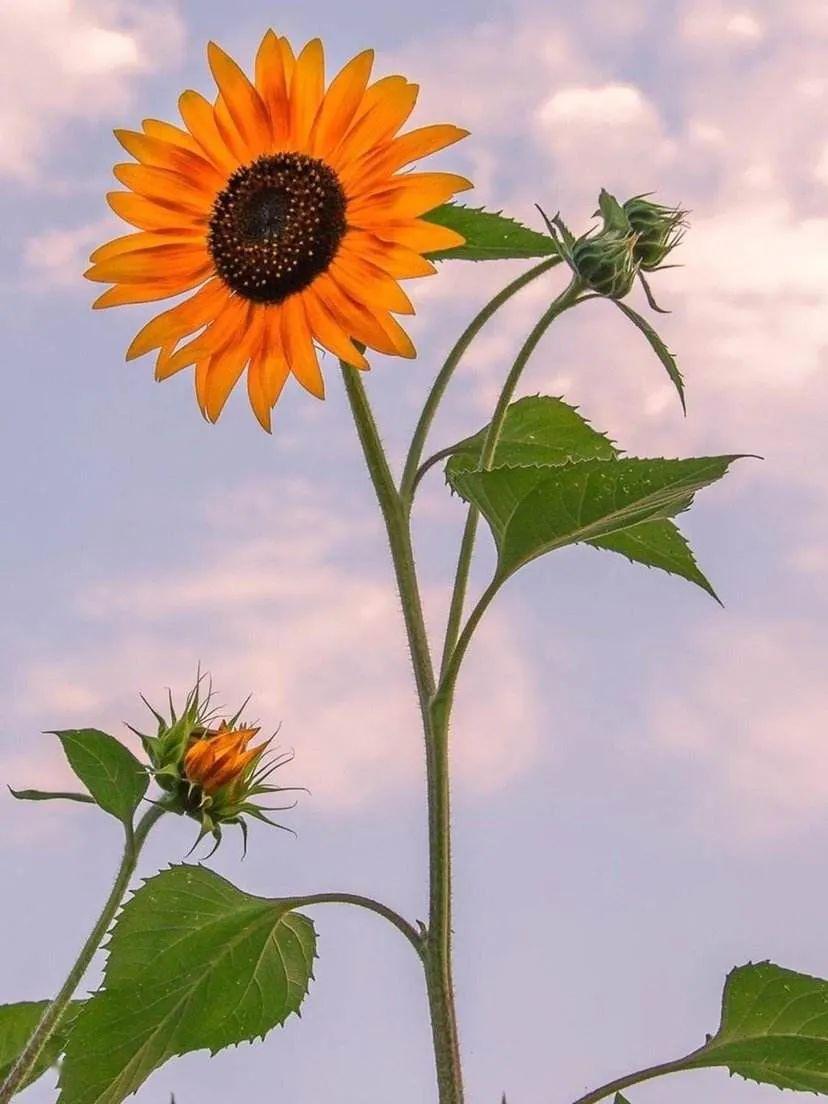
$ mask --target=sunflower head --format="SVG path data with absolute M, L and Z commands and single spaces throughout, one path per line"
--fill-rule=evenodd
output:
M 400 281 L 435 272 L 426 255 L 463 244 L 460 234 L 425 220 L 424 215 L 471 185 L 452 173 L 409 170 L 412 164 L 463 138 L 467 132 L 447 123 L 399 133 L 416 105 L 418 86 L 397 75 L 371 81 L 373 51 L 359 53 L 326 86 L 323 48 L 319 40 L 310 41 L 296 56 L 287 40 L 268 30 L 259 47 L 252 79 L 215 43 L 208 46 L 208 61 L 218 89 L 211 99 L 187 90 L 179 100 L 181 124 L 145 119 L 140 130 L 118 130 L 115 135 L 134 160 L 114 167 L 122 189 L 108 195 L 113 210 L 136 230 L 93 251 L 87 278 L 112 285 L 95 302 L 97 308 L 188 295 L 143 326 L 129 347 L 127 359 L 154 353 L 156 378 L 165 379 L 186 368 L 194 368 L 196 394 L 203 415 L 212 422 L 218 418 L 233 387 L 246 374 L 248 396 L 259 423 L 269 431 L 272 410 L 289 375 L 318 397 L 325 395 L 317 350 L 326 350 L 353 367 L 368 368 L 363 349 L 412 358 L 415 349 L 394 315 L 414 313 Z
M 261 728 L 240 722 L 241 710 L 228 720 L 220 720 L 211 705 L 212 692 L 202 693 L 200 677 L 179 715 L 170 698 L 168 718 L 149 706 L 158 724 L 157 734 L 151 736 L 138 732 L 151 763 L 150 772 L 166 794 L 164 804 L 168 810 L 195 818 L 201 826 L 198 840 L 210 833 L 220 843 L 223 825 L 238 825 L 246 836 L 246 816 L 274 824 L 265 814 L 273 809 L 259 806 L 257 798 L 285 790 L 268 782 L 275 770 L 290 760 L 291 754 L 270 754 L 272 737 L 254 744 Z

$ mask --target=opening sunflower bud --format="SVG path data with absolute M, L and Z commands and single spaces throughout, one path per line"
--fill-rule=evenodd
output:
M 295 803 L 279 807 L 261 806 L 256 799 L 266 794 L 287 792 L 287 788 L 273 785 L 268 782 L 274 771 L 292 759 L 292 753 L 275 754 L 270 751 L 273 737 L 254 743 L 261 727 L 243 724 L 239 718 L 247 703 L 229 720 L 219 719 L 217 710 L 212 705 L 212 688 L 202 693 L 203 679 L 200 675 L 178 715 L 170 696 L 168 717 L 164 716 L 143 699 L 158 723 L 157 735 L 148 736 L 133 729 L 142 741 L 151 763 L 151 774 L 168 795 L 164 802 L 170 810 L 193 817 L 202 825 L 198 840 L 211 833 L 219 844 L 224 824 L 238 825 L 247 839 L 246 817 L 251 817 L 282 828 L 265 814 L 292 808 Z

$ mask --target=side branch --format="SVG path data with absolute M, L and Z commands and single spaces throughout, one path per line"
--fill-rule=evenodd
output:
M 422 958 L 425 942 L 424 935 L 393 909 L 373 899 L 359 895 L 344 893 L 324 893 L 295 898 L 290 898 L 291 907 L 308 907 L 320 904 L 343 904 L 355 906 L 374 913 L 385 919 L 404 935 Z
M 692 1067 L 693 1059 L 706 1048 L 702 1047 L 679 1059 L 645 1068 L 612 1081 L 592 1091 L 577 1099 L 573 1104 L 595 1104 L 607 1097 L 631 1087 L 659 1077 L 678 1072 L 682 1072 Z

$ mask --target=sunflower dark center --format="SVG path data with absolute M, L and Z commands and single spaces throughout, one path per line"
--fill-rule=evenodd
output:
M 257 303 L 277 303 L 302 290 L 329 267 L 346 232 L 346 198 L 335 172 L 320 160 L 298 153 L 281 153 L 260 158 L 235 172 L 215 201 L 209 225 L 208 245 L 219 275 L 237 293 Z

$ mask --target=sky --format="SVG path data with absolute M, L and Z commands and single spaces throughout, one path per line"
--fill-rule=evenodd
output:
M 592 302 L 558 320 L 526 373 L 522 392 L 564 395 L 634 456 L 758 453 L 700 499 L 682 523 L 725 609 L 688 584 L 592 549 L 572 548 L 534 563 L 508 584 L 475 640 L 459 687 L 454 733 L 457 990 L 469 1099 L 477 1104 L 562 1104 L 614 1076 L 686 1053 L 716 1029 L 722 980 L 733 965 L 765 959 L 827 977 L 825 855 L 828 848 L 828 372 L 828 9 L 823 0 L 581 0 L 479 0 L 286 4 L 211 0 L 6 0 L 0 8 L 0 318 L 6 367 L 0 450 L 2 464 L 0 781 L 19 787 L 61 787 L 71 779 L 49 729 L 94 725 L 123 736 L 146 717 L 137 695 L 184 694 L 201 662 L 229 708 L 252 692 L 254 712 L 296 756 L 282 779 L 311 791 L 287 818 L 297 837 L 255 828 L 246 861 L 231 840 L 210 863 L 246 891 L 275 896 L 338 890 L 378 896 L 413 919 L 426 914 L 423 748 L 383 533 L 331 359 L 324 404 L 290 386 L 277 407 L 272 438 L 259 431 L 240 391 L 215 427 L 201 421 L 186 372 L 158 386 L 147 362 L 124 363 L 124 348 L 151 310 L 90 311 L 94 289 L 81 278 L 89 249 L 120 232 L 103 199 L 119 149 L 110 131 L 149 116 L 172 119 L 181 88 L 210 89 L 204 46 L 212 37 L 247 65 L 268 25 L 300 42 L 322 35 L 332 69 L 366 46 L 377 47 L 379 72 L 401 72 L 421 83 L 418 123 L 453 121 L 473 134 L 439 163 L 474 179 L 472 201 L 539 225 L 535 202 L 586 230 L 602 185 L 622 198 L 647 190 L 693 211 L 678 268 L 657 275 L 656 295 L 673 312 L 657 319 L 688 380 L 688 418 L 640 336 L 609 304 Z M 306 1104 L 419 1104 L 434 1097 L 426 1011 L 418 965 L 400 936 L 373 916 L 331 907 L 314 911 L 321 957 L 303 1013 L 258 1046 L 175 1059 L 149 1078 L 137 1103 L 280 1099 Z M 8 887 L 0 924 L 0 1000 L 42 999 L 55 992 L 104 897 L 119 854 L 118 827 L 88 808 L 17 804 L 0 794 L 0 883 Z M 377 357 L 366 384 L 396 469 L 430 381 L 463 324 L 521 265 L 453 263 L 413 286 L 415 363 Z M 511 357 L 563 279 L 557 272 L 528 290 L 487 329 L 464 362 L 434 433 L 435 449 L 485 425 Z M 432 636 L 440 638 L 464 511 L 435 471 L 418 500 L 415 535 Z M 777 1092 L 706 1070 L 632 1090 L 631 1104 L 775 1101 Z M 194 826 L 178 820 L 162 824 L 144 854 L 143 875 L 185 856 Z M 494 556 L 482 534 L 473 585 L 485 586 Z M 28 1104 L 56 1099 L 50 1075 L 20 1097 Z

